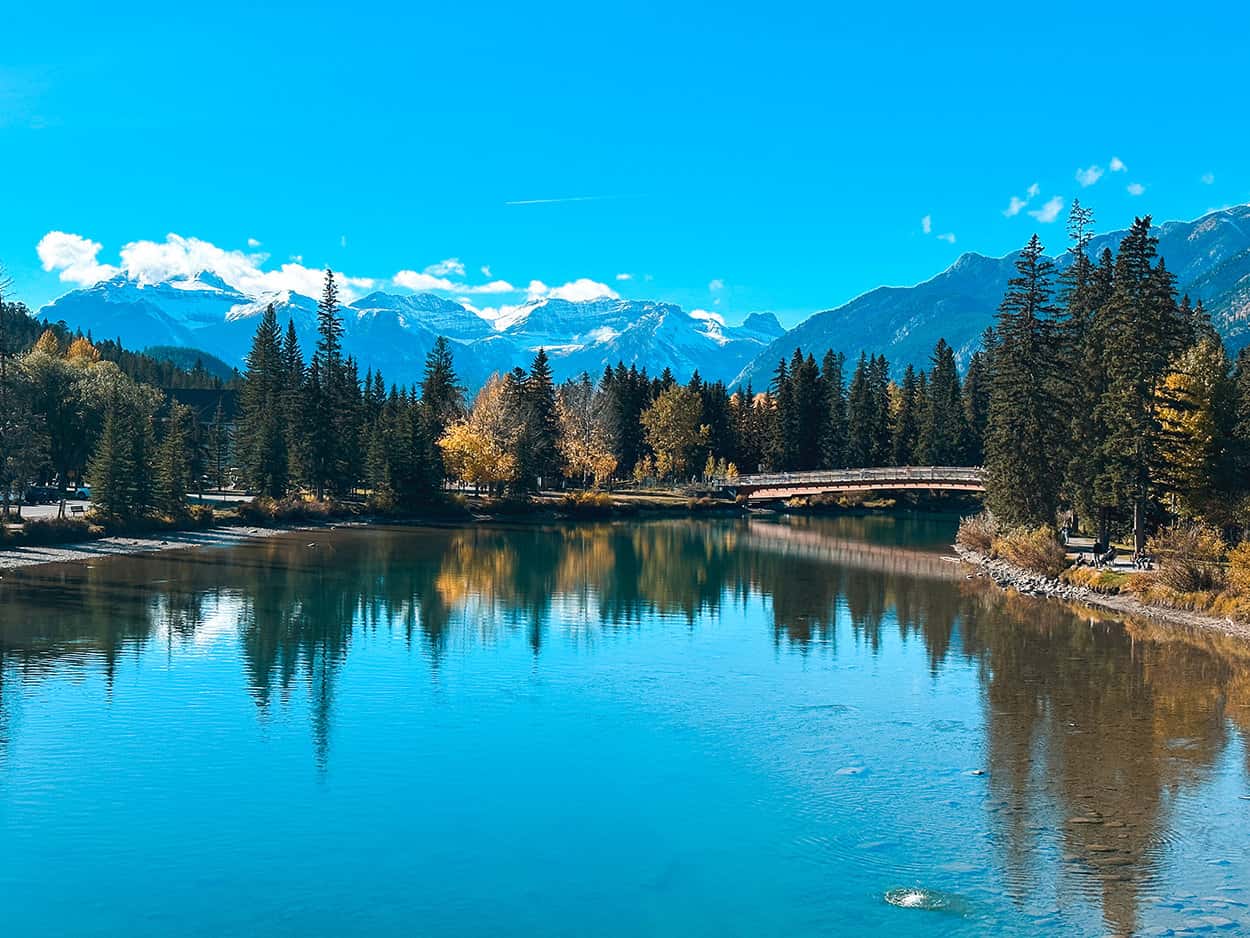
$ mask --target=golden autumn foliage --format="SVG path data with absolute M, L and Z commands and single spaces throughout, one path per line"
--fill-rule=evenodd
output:
M 66 356 L 69 360 L 80 361 L 91 363 L 99 362 L 101 358 L 99 351 L 90 341 L 81 337 L 75 339 L 69 346 Z
M 59 358 L 61 355 L 61 349 L 59 341 L 54 333 L 50 330 L 45 330 L 33 346 L 32 351 Z
M 514 415 L 509 412 L 504 381 L 496 375 L 490 379 L 478 394 L 471 411 L 465 418 L 450 425 L 438 442 L 449 474 L 469 485 L 497 488 L 516 480 L 520 468 L 516 448 L 518 428 Z

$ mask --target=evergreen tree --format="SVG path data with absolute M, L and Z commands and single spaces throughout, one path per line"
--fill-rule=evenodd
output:
M 282 423 L 287 380 L 280 333 L 274 308 L 271 303 L 263 315 L 247 359 L 247 367 L 240 391 L 240 410 L 237 436 L 241 467 L 248 488 L 278 499 L 285 494 L 289 480 L 289 447 Z M 223 448 L 215 425 L 211 447 L 217 486 L 221 485 Z
M 283 422 L 283 434 L 286 444 L 289 480 L 308 480 L 307 453 L 307 379 L 304 361 L 293 321 L 288 319 L 281 352 L 283 384 L 282 389 L 281 414 Z
M 1144 550 L 1147 520 L 1155 490 L 1155 475 L 1160 465 L 1160 430 L 1154 397 L 1173 357 L 1183 350 L 1190 333 L 1190 324 L 1180 319 L 1172 277 L 1161 262 L 1155 265 L 1157 239 L 1150 234 L 1150 216 L 1136 219 L 1116 258 L 1112 296 L 1102 311 L 1103 366 L 1107 386 L 1097 409 L 1106 434 L 1100 446 L 1101 460 L 1094 494 L 1103 515 L 1099 536 L 1105 536 L 1107 515 L 1116 510 L 1131 512 L 1135 546 Z
M 440 450 L 434 443 L 443 436 L 452 423 L 463 418 L 465 414 L 464 391 L 457 378 L 450 344 L 445 337 L 439 336 L 427 356 L 421 390 L 421 424 L 418 431 L 418 445 L 429 451 L 431 483 L 441 487 L 444 476 L 444 467 Z
M 848 440 L 847 413 L 847 395 L 844 376 L 845 355 L 828 350 L 822 360 L 821 383 L 825 396 L 825 409 L 826 419 L 819 431 L 820 441 L 824 467 L 836 469 L 846 467 Z
M 731 398 L 731 418 L 733 426 L 735 462 L 741 471 L 750 473 L 759 471 L 764 457 L 762 443 L 765 438 L 760 408 L 757 404 L 752 385 L 749 381 L 745 387 L 740 387 Z
M 104 405 L 102 429 L 89 466 L 94 510 L 107 517 L 130 518 L 137 509 L 136 480 L 141 467 L 135 464 L 132 438 L 135 431 L 134 423 L 115 389 Z
M 154 494 L 155 506 L 162 514 L 177 518 L 186 512 L 185 495 L 190 487 L 189 430 L 192 412 L 185 406 L 175 402 L 171 404 L 164 435 L 157 455 Z
M 885 355 L 870 357 L 869 366 L 869 384 L 870 388 L 872 421 L 870 432 L 872 449 L 869 466 L 885 466 L 890 463 L 892 456 L 892 428 L 889 386 L 889 365 Z
M 211 467 L 213 483 L 218 490 L 225 488 L 227 470 L 230 457 L 230 433 L 225 419 L 223 403 L 219 400 L 214 412 L 213 420 L 208 430 L 208 459 Z
M 867 467 L 874 464 L 874 409 L 869 360 L 866 353 L 861 353 L 851 380 L 848 395 L 848 425 L 846 463 L 848 467 Z
M 551 485 L 558 474 L 560 461 L 558 446 L 559 424 L 555 389 L 548 358 L 544 350 L 540 348 L 532 362 L 530 372 L 518 378 L 520 429 L 518 440 L 518 483 L 527 490 L 536 490 L 543 484 Z
M 342 324 L 340 316 L 337 285 L 332 271 L 327 267 L 322 295 L 318 304 L 318 340 L 308 376 L 308 410 L 306 466 L 311 484 L 318 499 L 330 492 L 344 491 L 348 473 L 347 450 L 352 444 L 352 438 L 343 436 L 344 408 L 348 406 L 346 377 L 341 348 Z
M 990 358 L 994 341 L 992 329 L 987 329 L 982 339 L 982 348 L 974 352 L 970 358 L 962 389 L 968 435 L 967 462 L 973 465 L 980 465 L 984 462 L 986 429 L 988 425 L 990 398 Z
M 1034 234 L 1016 262 L 1017 275 L 1011 279 L 997 316 L 995 330 L 997 340 L 992 357 L 990 405 L 986 442 L 987 504 L 1001 520 L 1009 524 L 1054 524 L 1058 504 L 1061 437 L 1057 434 L 1054 369 L 1055 331 L 1052 263 L 1045 257 L 1040 239 Z
M 1105 540 L 1107 511 L 1099 508 L 1095 494 L 1095 484 L 1102 470 L 1102 445 L 1107 433 L 1099 407 L 1106 390 L 1106 374 L 1104 366 L 1104 350 L 1108 321 L 1104 310 L 1111 296 L 1114 282 L 1114 258 L 1110 249 L 1105 249 L 1091 272 L 1086 295 L 1075 299 L 1070 293 L 1068 303 L 1079 302 L 1087 311 L 1088 320 L 1073 358 L 1072 370 L 1064 392 L 1069 398 L 1069 428 L 1068 455 L 1064 473 L 1065 487 L 1077 521 L 1102 515 L 1101 536 Z
M 932 367 L 929 373 L 925 408 L 921 418 L 917 451 L 921 463 L 934 466 L 963 465 L 967 459 L 968 435 L 965 411 L 953 349 L 944 339 L 939 339 L 932 358 Z
M 917 408 L 918 379 L 913 365 L 907 365 L 902 381 L 898 388 L 898 406 L 893 425 L 893 461 L 896 466 L 908 466 L 913 464 L 917 451 L 919 432 L 919 416 Z
M 793 422 L 791 428 L 794 438 L 787 448 L 794 456 L 793 468 L 803 471 L 813 470 L 819 467 L 822 461 L 820 428 L 827 426 L 826 396 L 821 384 L 820 372 L 813 356 L 803 357 L 797 348 L 790 375 Z
M 1250 347 L 1244 347 L 1238 353 L 1233 375 L 1231 426 L 1231 444 L 1235 477 L 1238 481 L 1237 491 L 1245 494 L 1250 487 Z
M 797 461 L 798 414 L 788 364 L 781 358 L 775 371 L 770 387 L 774 413 L 773 433 L 768 446 L 769 462 L 774 471 L 789 471 L 795 468 Z M 801 354 L 796 348 L 795 355 L 798 365 L 802 362 Z

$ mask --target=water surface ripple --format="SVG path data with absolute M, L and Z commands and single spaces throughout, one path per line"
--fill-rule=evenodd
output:
M 214 549 L 18 570 L 0 578 L 0 917 L 7 935 L 715 935 L 719 936 L 1250 933 L 1250 650 L 1232 641 L 1092 618 L 1090 612 L 992 592 L 942 558 L 954 521 L 872 517 L 467 528 L 330 529 Z

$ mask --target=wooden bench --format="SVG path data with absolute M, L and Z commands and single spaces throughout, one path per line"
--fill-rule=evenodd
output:
M 83 515 L 87 509 L 84 506 L 78 505 L 70 506 L 70 511 L 72 515 Z

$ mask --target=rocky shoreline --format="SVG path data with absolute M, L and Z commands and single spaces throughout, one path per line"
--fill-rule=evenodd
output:
M 1250 641 L 1250 624 L 1187 610 L 1144 603 L 1133 596 L 1103 593 L 1035 573 L 998 558 L 993 558 L 957 544 L 953 548 L 960 560 L 977 568 L 980 572 L 971 576 L 989 578 L 998 588 L 1017 592 L 1024 595 L 1063 600 L 1117 613 L 1130 618 L 1147 619 L 1189 629 L 1216 632 Z

